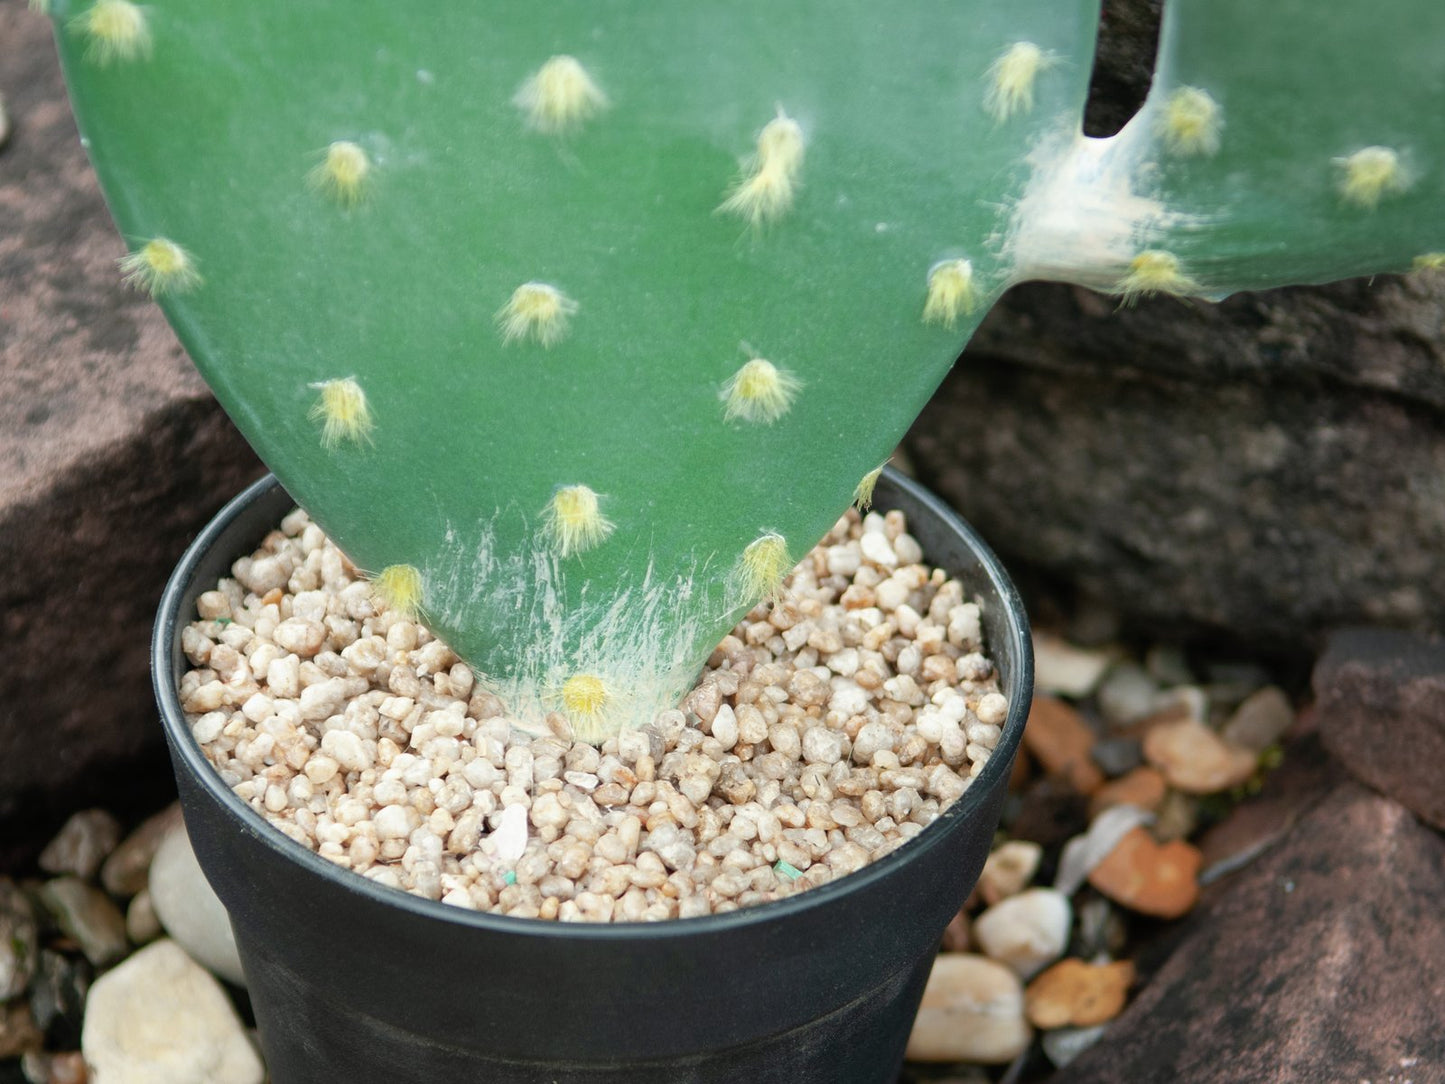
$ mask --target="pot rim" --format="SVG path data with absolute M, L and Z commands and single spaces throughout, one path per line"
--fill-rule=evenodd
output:
M 500 915 L 448 905 L 381 884 L 340 867 L 285 835 L 231 791 L 201 750 L 186 724 L 172 673 L 172 647 L 189 618 L 179 613 L 184 596 L 193 584 L 197 564 L 249 505 L 281 483 L 269 473 L 228 502 L 194 539 L 178 563 L 161 597 L 151 643 L 151 666 L 154 691 L 172 752 L 215 803 L 235 817 L 241 830 L 251 834 L 277 856 L 296 862 L 310 873 L 373 904 L 405 910 L 421 919 L 514 936 L 567 938 L 582 942 L 682 939 L 698 935 L 714 936 L 824 907 L 893 874 L 903 864 L 937 846 L 975 814 L 993 788 L 1007 782 L 999 777 L 1010 769 L 1028 716 L 1033 684 L 1033 657 L 1029 623 L 1020 595 L 994 553 L 965 520 L 924 487 L 888 465 L 882 477 L 962 537 L 1011 618 L 1006 621 L 1016 663 L 1005 691 L 1010 703 L 999 743 L 985 766 L 960 798 L 910 841 L 859 870 L 792 896 L 723 913 L 653 922 L 565 922 Z

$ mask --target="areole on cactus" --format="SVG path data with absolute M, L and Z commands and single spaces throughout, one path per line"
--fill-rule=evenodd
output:
M 117 223 L 133 249 L 121 271 L 157 298 L 222 403 L 264 460 L 393 605 L 415 611 L 496 689 L 525 726 L 561 710 L 581 736 L 596 737 L 677 702 L 720 637 L 858 497 L 1002 290 L 1030 277 L 1076 282 L 1132 299 L 1157 293 L 1196 296 L 1434 264 L 1444 246 L 1445 6 L 1412 0 L 1389 11 L 1355 0 L 1320 9 L 1301 1 L 1169 0 L 1154 86 L 1140 114 L 1109 140 L 1081 135 L 1099 0 L 921 0 L 889 5 L 848 0 L 746 0 L 710 5 L 513 0 L 438 11 L 377 0 L 213 4 L 195 0 L 53 0 L 57 34 L 78 118 Z

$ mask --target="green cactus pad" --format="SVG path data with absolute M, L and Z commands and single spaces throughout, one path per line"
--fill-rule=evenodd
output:
M 990 303 L 1012 281 L 1048 275 L 1124 292 L 1220 293 L 1239 286 L 1397 266 L 1445 241 L 1410 232 L 1440 193 L 1440 110 L 1409 132 L 1378 102 L 1355 109 L 1396 56 L 1335 80 L 1327 66 L 1375 8 L 1281 3 L 1264 11 L 1235 0 L 1171 4 L 1160 81 L 1144 115 L 1112 141 L 1079 135 L 1098 15 L 1096 0 L 743 1 L 708 5 L 510 0 L 437 11 L 387 0 L 54 3 L 57 35 L 77 115 L 117 223 L 135 251 L 126 273 L 155 294 L 225 409 L 294 496 L 363 570 L 418 570 L 421 617 L 534 725 L 555 708 L 590 735 L 644 720 L 682 695 L 719 637 L 828 529 L 921 409 Z M 1411 186 L 1370 208 L 1341 204 L 1336 158 L 1377 142 L 1401 147 Z M 1225 110 L 1218 149 L 1169 161 L 1171 134 L 1154 119 L 1173 87 L 1205 87 Z M 1440 99 L 1419 23 L 1440 43 L 1442 15 L 1412 3 L 1403 79 Z M 1287 35 L 1336 35 L 1309 74 Z

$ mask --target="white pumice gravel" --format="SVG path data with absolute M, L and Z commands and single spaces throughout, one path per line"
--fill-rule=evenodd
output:
M 228 786 L 283 833 L 340 866 L 388 886 L 464 908 L 562 921 L 646 921 L 719 913 L 792 895 L 859 869 L 915 836 L 965 791 L 995 749 L 1009 707 L 981 642 L 980 610 L 944 572 L 927 568 L 900 512 L 847 514 L 790 575 L 779 602 L 756 607 L 720 644 L 685 703 L 598 745 L 524 733 L 464 664 L 422 626 L 384 609 L 349 561 L 299 509 L 197 604 L 199 619 L 183 629 L 182 646 L 194 668 L 183 676 L 179 694 L 193 734 Z M 565 719 L 551 716 L 552 731 L 567 734 Z

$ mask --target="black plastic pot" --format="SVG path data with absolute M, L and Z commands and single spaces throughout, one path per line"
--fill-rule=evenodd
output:
M 650 924 L 566 924 L 474 913 L 391 890 L 330 864 L 270 827 L 223 784 L 188 732 L 176 693 L 184 666 L 179 631 L 194 616 L 194 602 L 274 528 L 293 504 L 273 477 L 258 482 L 221 511 L 186 553 L 164 595 L 152 647 L 155 686 L 191 839 L 202 867 L 230 914 L 273 1084 L 400 1084 L 412 1081 L 663 1084 L 703 1081 L 793 1084 L 882 1084 L 895 1078 L 941 932 L 973 887 L 991 843 L 1031 696 L 1032 658 L 1026 618 L 1016 591 L 993 555 L 964 522 L 916 484 L 890 471 L 877 484 L 877 506 L 902 509 L 931 562 L 959 576 L 983 604 L 983 624 L 1011 706 L 1000 747 L 965 795 L 907 846 L 854 874 L 788 899 L 728 914 Z

